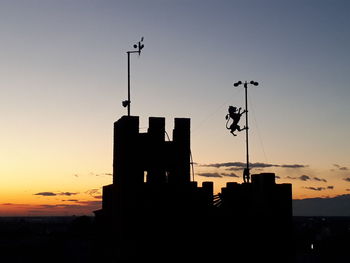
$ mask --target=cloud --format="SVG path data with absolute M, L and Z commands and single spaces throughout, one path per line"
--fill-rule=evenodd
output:
M 11 206 L 18 207 L 22 208 L 30 206 L 29 204 L 14 203 L 4 203 L 0 204 L 0 205 L 5 206 Z
M 101 176 L 111 176 L 114 174 L 110 173 L 100 173 L 96 174 L 91 172 L 90 175 Z
M 93 197 L 96 195 L 101 195 L 101 193 L 100 189 L 90 189 L 85 192 L 85 193 Z
M 70 199 L 66 200 L 60 200 L 63 201 L 76 202 L 80 200 L 77 199 Z
M 306 175 L 302 175 L 298 177 L 296 177 L 286 176 L 286 178 L 294 180 L 298 180 L 305 181 L 310 180 L 312 179 L 308 176 Z
M 326 182 L 328 181 L 325 179 L 320 178 L 316 177 L 313 177 L 313 180 L 317 181 Z
M 228 177 L 233 177 L 238 178 L 239 176 L 237 174 L 233 173 L 219 173 L 215 172 L 211 173 L 209 172 L 205 172 L 207 173 L 197 173 L 198 176 L 209 177 L 217 178 Z
M 59 195 L 69 196 L 78 194 L 79 193 L 69 192 L 63 192 L 56 194 Z
M 58 194 L 51 192 L 40 192 L 33 195 L 46 196 L 55 196 Z
M 276 164 L 262 163 L 256 162 L 258 163 L 250 163 L 250 167 L 253 168 L 265 168 L 272 167 L 291 168 L 297 169 L 301 168 L 305 168 L 309 166 L 308 165 L 296 164 Z M 199 166 L 206 167 L 211 167 L 220 168 L 224 167 L 225 168 L 229 168 L 229 170 L 240 169 L 242 169 L 246 167 L 246 163 L 240 162 L 228 162 L 224 163 L 221 163 L 205 164 Z
M 302 187 L 305 189 L 316 191 L 322 191 L 327 189 L 332 190 L 334 189 L 334 186 L 328 186 L 326 187 Z
M 78 194 L 79 193 L 69 192 L 56 192 L 58 193 L 50 192 L 38 192 L 40 193 L 36 193 L 33 195 L 46 196 L 56 196 L 60 195 L 63 196 L 61 195 L 66 196 L 70 196 Z
M 350 177 L 347 177 L 342 180 L 349 182 L 350 182 Z
M 298 179 L 302 180 L 300 181 L 305 181 L 310 180 L 310 177 L 306 175 L 301 175 Z
M 221 173 L 222 176 L 229 177 L 233 177 L 238 178 L 241 176 L 236 175 L 238 174 L 232 173 Z
M 231 167 L 224 169 L 227 171 L 241 171 L 245 169 L 245 165 L 244 167 Z
M 65 192 L 56 192 L 58 193 L 50 192 L 40 192 L 33 195 L 46 196 L 56 196 L 60 195 L 69 196 L 76 195 L 79 193 Z
M 295 164 L 289 165 L 283 164 L 285 165 L 275 165 L 275 167 L 287 168 L 291 168 L 295 169 L 304 168 L 308 167 L 308 165 Z
M 311 180 L 322 182 L 327 182 L 327 180 L 322 178 L 314 177 L 311 178 L 310 176 L 306 175 L 302 175 L 298 177 L 296 177 L 286 176 L 286 178 L 294 180 L 308 181 L 308 180 L 312 181 Z
M 347 167 L 341 166 L 337 164 L 333 164 L 333 166 L 339 170 L 343 171 L 347 171 L 350 169 Z
M 302 187 L 305 189 L 316 191 L 322 191 L 326 189 L 325 187 Z
M 218 173 L 197 173 L 198 176 L 207 177 L 214 177 L 219 178 L 224 177 Z
M 208 167 L 213 167 L 217 168 L 226 167 L 236 167 L 243 168 L 247 165 L 245 163 L 239 162 L 229 162 L 225 163 L 221 163 L 207 164 L 205 164 L 199 166 Z
M 100 201 L 78 201 L 77 203 L 81 204 L 85 206 L 93 206 L 100 205 L 103 203 Z

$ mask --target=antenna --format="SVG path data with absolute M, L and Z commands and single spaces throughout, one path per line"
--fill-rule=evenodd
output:
M 134 49 L 138 49 L 137 50 L 127 51 L 128 72 L 128 99 L 124 101 L 122 101 L 122 105 L 123 107 L 127 107 L 127 113 L 129 117 L 130 115 L 130 106 L 131 102 L 130 95 L 130 54 L 133 53 L 138 53 L 139 57 L 141 53 L 141 51 L 144 47 L 144 44 L 142 44 L 144 37 L 141 37 L 141 39 L 138 43 L 133 45 Z
M 250 179 L 250 175 L 249 158 L 249 148 L 248 125 L 248 107 L 247 92 L 248 84 L 255 85 L 253 86 L 258 86 L 259 84 L 259 83 L 254 81 L 250 81 L 249 84 L 246 80 L 243 84 L 242 80 L 237 82 L 232 85 L 235 87 L 241 86 L 239 85 L 244 84 L 245 92 L 245 104 L 246 124 L 245 128 L 246 132 L 246 167 L 244 170 L 243 175 L 243 179 L 245 183 L 249 183 Z

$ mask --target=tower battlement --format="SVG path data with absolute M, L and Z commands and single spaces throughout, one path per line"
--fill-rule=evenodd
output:
M 145 255 L 150 255 L 148 259 L 163 262 L 170 256 L 181 260 L 184 255 L 188 258 L 197 259 L 202 251 L 206 251 L 201 258 L 224 259 L 229 258 L 231 249 L 235 248 L 236 253 L 242 253 L 248 261 L 256 256 L 249 251 L 253 250 L 258 254 L 267 252 L 271 256 L 277 255 L 277 250 L 289 254 L 285 245 L 291 240 L 292 198 L 291 184 L 276 184 L 274 173 L 252 174 L 251 183 L 240 183 L 230 182 L 217 195 L 213 194 L 213 182 L 203 182 L 201 188 L 191 178 L 190 118 L 175 118 L 172 139 L 166 140 L 165 118 L 150 117 L 148 131 L 140 134 L 139 123 L 139 116 L 124 116 L 114 123 L 113 172 L 113 183 L 103 187 L 103 196 L 102 209 L 95 212 L 96 218 L 109 238 L 113 237 L 125 257 L 133 255 L 133 259 L 144 259 Z M 222 243 L 211 240 L 229 240 Z

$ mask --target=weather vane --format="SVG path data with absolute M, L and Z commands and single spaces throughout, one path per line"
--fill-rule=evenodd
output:
M 248 84 L 253 84 L 251 85 L 258 86 L 258 82 L 252 81 L 248 82 L 246 81 L 243 83 L 242 81 L 237 81 L 239 82 L 233 83 L 234 87 L 237 87 L 244 83 L 245 92 L 245 111 L 244 109 L 241 113 L 241 107 L 240 107 L 237 112 L 237 107 L 231 106 L 229 106 L 228 112 L 229 112 L 226 116 L 226 128 L 230 130 L 230 131 L 234 136 L 238 136 L 233 132 L 237 131 L 239 132 L 245 130 L 246 132 L 246 167 L 243 172 L 243 179 L 245 183 L 249 183 L 250 179 L 249 157 L 249 149 L 248 124 L 248 109 L 247 92 Z M 240 120 L 240 119 L 243 114 L 245 114 L 246 119 L 246 123 L 244 127 L 242 129 L 238 124 Z M 231 119 L 233 121 L 229 127 L 228 125 Z
M 127 51 L 128 65 L 128 99 L 122 102 L 122 106 L 125 107 L 127 107 L 127 111 L 129 117 L 130 115 L 130 106 L 131 102 L 130 97 L 130 54 L 133 53 L 138 53 L 139 57 L 141 53 L 141 51 L 144 47 L 144 44 L 142 44 L 144 37 L 142 37 L 140 41 L 138 43 L 133 45 L 134 48 L 138 50 Z

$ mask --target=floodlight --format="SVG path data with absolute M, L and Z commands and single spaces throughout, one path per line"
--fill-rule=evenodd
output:
M 236 87 L 237 87 L 243 83 L 240 81 L 239 81 L 233 84 L 235 88 Z

